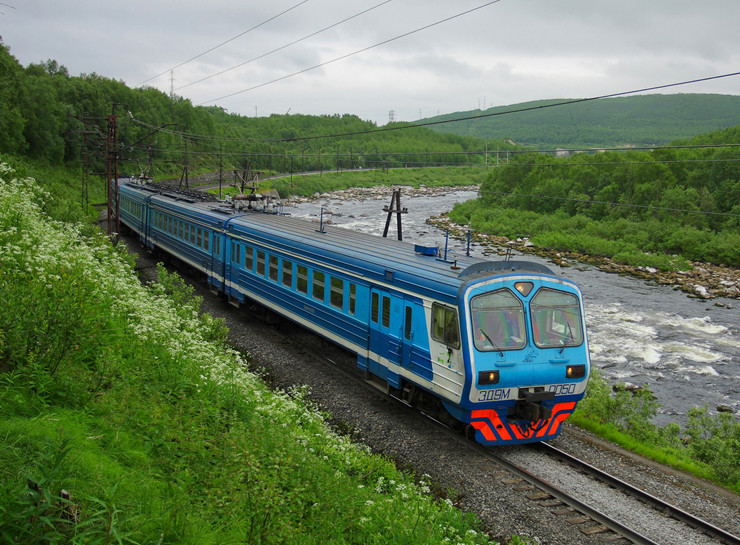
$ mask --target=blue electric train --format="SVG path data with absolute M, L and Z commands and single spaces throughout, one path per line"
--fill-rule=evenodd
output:
M 482 444 L 497 445 L 533 442 L 554 438 L 583 395 L 591 369 L 581 294 L 576 284 L 557 276 L 545 266 L 525 261 L 492 261 L 466 256 L 451 262 L 438 255 L 437 250 L 272 213 L 263 200 L 215 200 L 129 179 L 118 184 L 119 221 L 130 229 L 146 248 L 168 253 L 203 273 L 213 291 L 225 294 L 235 306 L 251 300 L 357 354 L 357 363 L 370 380 L 450 424 L 468 430 Z

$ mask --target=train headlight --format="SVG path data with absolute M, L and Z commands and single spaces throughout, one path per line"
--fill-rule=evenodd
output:
M 533 289 L 533 282 L 516 282 L 514 285 L 515 288 L 522 296 L 527 297 Z
M 578 365 L 568 365 L 566 368 L 566 378 L 568 379 L 583 378 L 585 375 L 586 368 L 585 364 L 580 364 Z
M 493 371 L 483 371 L 479 372 L 478 385 L 484 385 L 497 384 L 499 381 L 499 373 L 498 369 Z

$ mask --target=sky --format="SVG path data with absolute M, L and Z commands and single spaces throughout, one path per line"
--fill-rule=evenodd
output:
M 353 114 L 382 126 L 390 120 L 411 121 L 440 114 L 494 107 L 541 99 L 597 97 L 740 72 L 740 0 L 623 0 L 615 3 L 602 0 L 137 0 L 0 0 L 0 37 L 23 66 L 52 59 L 65 66 L 72 76 L 94 73 L 124 82 L 131 87 L 149 86 L 187 98 L 195 105 L 215 105 L 248 117 L 287 113 L 316 115 Z M 661 89 L 662 93 L 715 93 L 740 95 L 740 75 Z

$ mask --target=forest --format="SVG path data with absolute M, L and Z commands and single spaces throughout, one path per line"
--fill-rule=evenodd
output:
M 421 123 L 466 118 L 459 122 L 431 125 L 434 131 L 469 136 L 490 141 L 509 139 L 521 145 L 538 149 L 649 146 L 664 144 L 740 124 L 740 96 L 696 93 L 666 95 L 657 94 L 599 99 L 548 99 L 444 115 L 423 120 Z
M 72 75 L 54 59 L 22 67 L 6 46 L 0 43 L 0 153 L 10 157 L 20 157 L 48 169 L 46 179 L 54 179 L 54 167 L 63 167 L 81 177 L 105 174 L 106 160 L 114 151 L 120 175 L 144 175 L 159 179 L 206 172 L 239 170 L 261 175 L 312 171 L 469 166 L 489 168 L 478 200 L 455 208 L 452 219 L 480 230 L 514 237 L 529 236 L 536 245 L 614 258 L 629 264 L 674 269 L 686 266 L 685 259 L 740 267 L 740 127 L 737 117 L 739 97 L 704 95 L 633 97 L 634 109 L 625 109 L 628 101 L 599 101 L 491 118 L 510 127 L 517 123 L 526 131 L 534 131 L 534 115 L 539 115 L 540 142 L 557 137 L 565 141 L 592 140 L 605 125 L 633 145 L 616 148 L 586 148 L 547 152 L 519 145 L 507 139 L 484 140 L 397 122 L 380 127 L 353 115 L 277 115 L 255 118 L 229 113 L 218 107 L 195 107 L 189 100 L 150 88 L 130 88 L 124 83 L 92 74 Z M 663 122 L 656 124 L 650 137 L 646 124 L 632 122 L 652 110 L 663 112 Z M 597 131 L 585 139 L 574 136 L 574 126 L 560 118 L 576 114 L 578 128 Z M 634 142 L 667 140 L 670 133 L 692 135 L 666 144 L 637 147 Z M 700 127 L 728 125 L 735 120 L 735 126 L 699 134 Z M 490 118 L 465 124 L 483 131 Z M 116 142 L 110 143 L 111 116 L 115 116 Z M 450 132 L 461 124 L 436 125 Z M 281 186 L 284 193 L 293 189 L 294 183 Z M 673 125 L 684 118 L 679 131 Z
M 0 152 L 27 157 L 51 164 L 79 165 L 89 164 L 91 173 L 104 171 L 109 116 L 115 114 L 120 172 L 128 174 L 146 173 L 157 177 L 177 173 L 186 167 L 193 172 L 224 169 L 246 169 L 283 172 L 403 166 L 426 166 L 484 161 L 481 142 L 477 139 L 452 135 L 440 135 L 428 129 L 410 127 L 403 122 L 381 127 L 350 114 L 317 116 L 299 115 L 272 115 L 268 117 L 251 118 L 229 113 L 218 107 L 196 107 L 188 100 L 150 88 L 129 88 L 122 82 L 91 74 L 73 76 L 54 59 L 23 67 L 0 42 Z M 502 150 L 514 147 L 501 142 Z
M 531 236 L 535 245 L 609 257 L 633 265 L 646 265 L 645 253 L 654 254 L 652 266 L 662 269 L 682 268 L 686 263 L 678 263 L 675 257 L 735 266 L 740 266 L 740 135 L 740 125 L 649 151 L 614 151 L 578 153 L 566 158 L 540 153 L 518 153 L 504 166 L 493 169 L 481 187 L 479 200 L 457 206 L 452 215 L 454 220 L 481 230 L 512 237 Z

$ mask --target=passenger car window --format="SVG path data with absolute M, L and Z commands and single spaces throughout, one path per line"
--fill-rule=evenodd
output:
M 537 292 L 530 304 L 532 315 L 532 324 L 535 343 L 539 348 L 577 346 L 583 343 L 583 330 L 578 299 L 575 295 L 557 290 L 543 288 Z
M 383 296 L 382 301 L 382 327 L 390 327 L 390 298 L 386 296 Z
M 338 278 L 332 277 L 330 287 L 330 304 L 335 307 L 341 309 L 343 308 L 344 290 L 344 281 Z
M 292 288 L 293 268 L 292 262 L 283 259 L 282 278 L 282 284 L 290 288 L 291 286 Z
M 314 298 L 323 301 L 325 292 L 325 276 L 323 272 L 313 271 L 313 288 L 312 293 Z
M 497 351 L 509 349 L 520 349 L 524 347 L 526 342 L 523 302 L 508 289 L 503 289 L 473 297 L 471 303 L 474 342 L 477 349 L 483 351 Z
M 354 315 L 356 311 L 356 285 L 351 283 L 350 282 L 349 291 L 349 314 Z
M 307 267 L 298 264 L 297 269 L 297 290 L 302 293 L 307 294 L 308 292 L 308 274 Z
M 457 349 L 460 346 L 459 339 L 457 311 L 452 308 L 446 307 L 437 303 L 433 303 L 432 308 L 432 337 L 436 340 L 443 343 L 449 347 Z

